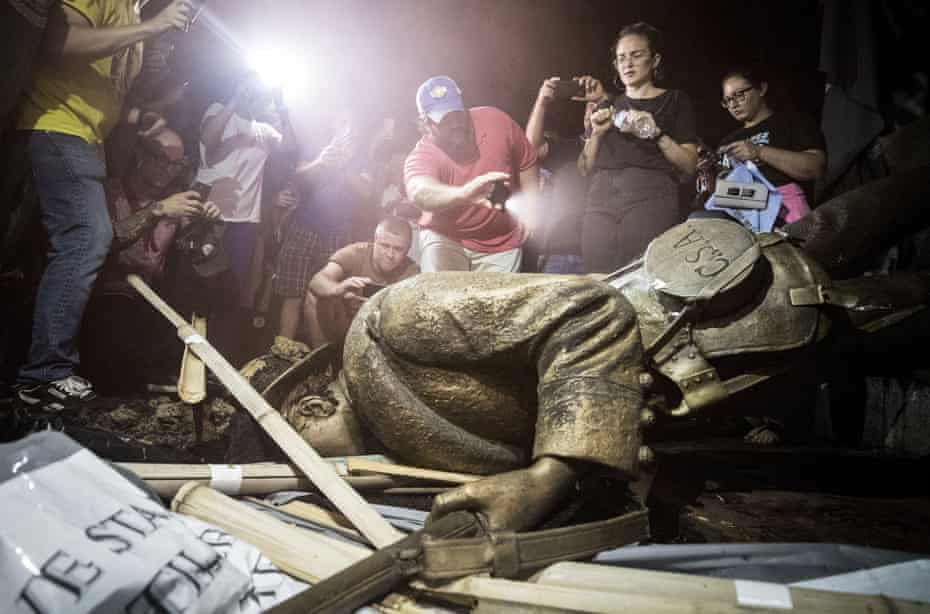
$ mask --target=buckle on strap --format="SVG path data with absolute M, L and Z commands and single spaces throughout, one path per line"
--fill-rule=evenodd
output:
M 605 520 L 547 530 L 521 533 L 505 532 L 491 532 L 481 537 L 450 539 L 438 539 L 425 534 L 421 543 L 423 551 L 421 577 L 428 582 L 449 580 L 476 573 L 490 573 L 497 577 L 514 577 L 525 571 L 536 569 L 557 561 L 585 558 L 605 550 L 640 541 L 649 537 L 648 512 L 641 510 Z
M 493 532 L 488 535 L 490 541 L 491 549 L 493 556 L 493 570 L 492 575 L 499 577 L 514 577 L 521 571 L 521 563 L 519 543 L 516 533 L 510 532 Z

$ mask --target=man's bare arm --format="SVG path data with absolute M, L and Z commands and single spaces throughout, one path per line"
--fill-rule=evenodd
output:
M 48 24 L 43 46 L 44 53 L 51 58 L 84 58 L 93 60 L 111 56 L 119 51 L 136 43 L 161 34 L 173 28 L 183 29 L 192 13 L 190 0 L 175 0 L 156 16 L 140 24 L 108 27 L 93 27 L 84 15 L 70 7 L 56 3 L 50 11 Z
M 345 276 L 345 272 L 341 266 L 334 262 L 328 262 L 325 267 L 315 274 L 312 278 L 309 284 L 308 289 L 313 295 L 319 298 L 329 298 L 341 296 L 343 292 L 342 283 Z
M 452 207 L 472 204 L 489 207 L 493 206 L 488 197 L 492 191 L 494 182 L 510 179 L 509 174 L 501 172 L 491 172 L 475 178 L 461 186 L 453 186 L 445 184 L 433 177 L 425 175 L 418 175 L 407 181 L 406 186 L 407 193 L 416 206 L 425 211 L 435 211 Z

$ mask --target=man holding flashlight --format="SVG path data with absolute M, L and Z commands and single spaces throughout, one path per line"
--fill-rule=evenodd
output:
M 141 66 L 142 42 L 173 29 L 184 29 L 193 13 L 191 0 L 174 0 L 152 19 L 141 21 L 138 4 L 121 0 L 64 0 L 51 7 L 43 47 L 43 64 L 39 66 L 33 85 L 24 98 L 17 128 L 25 132 L 43 219 L 49 242 L 48 264 L 41 280 L 35 306 L 31 346 L 27 362 L 18 373 L 16 390 L 19 401 L 27 407 L 45 411 L 61 411 L 79 407 L 95 397 L 91 384 L 76 374 L 79 364 L 77 337 L 92 287 L 107 255 L 113 235 L 102 183 L 106 173 L 101 144 L 118 121 L 125 120 L 143 126 L 145 136 L 154 135 L 165 123 L 157 115 L 123 109 L 123 102 Z
M 537 153 L 518 124 L 504 112 L 492 107 L 465 108 L 458 85 L 448 76 L 436 76 L 419 86 L 416 99 L 424 135 L 405 162 L 405 183 L 408 196 L 424 212 L 420 220 L 421 269 L 425 272 L 456 270 L 475 271 L 516 272 L 520 270 L 523 245 L 533 231 L 538 183 Z M 518 220 L 492 197 L 495 186 L 508 183 L 512 192 L 519 188 L 526 203 L 524 219 Z

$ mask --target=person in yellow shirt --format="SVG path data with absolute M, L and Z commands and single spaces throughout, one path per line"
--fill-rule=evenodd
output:
M 109 250 L 113 234 L 102 183 L 106 173 L 101 144 L 115 124 L 124 119 L 144 126 L 151 135 L 164 125 L 156 116 L 122 108 L 124 99 L 141 66 L 142 41 L 174 29 L 185 29 L 193 13 L 192 0 L 173 0 L 157 16 L 142 22 L 139 0 L 63 0 L 50 8 L 40 62 L 32 85 L 23 98 L 16 128 L 27 132 L 28 149 L 40 203 L 41 217 L 49 239 L 47 266 L 40 283 L 35 305 L 31 345 L 26 364 L 20 368 L 15 388 L 19 402 L 29 411 L 58 412 L 78 407 L 95 397 L 92 385 L 76 374 L 79 363 L 77 339 L 82 317 L 95 280 Z

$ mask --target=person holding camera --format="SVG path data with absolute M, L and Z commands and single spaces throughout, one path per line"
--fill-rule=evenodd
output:
M 779 226 L 796 221 L 810 212 L 809 197 L 813 192 L 813 182 L 823 176 L 827 165 L 826 145 L 824 136 L 812 118 L 804 113 L 775 112 L 768 103 L 769 83 L 753 69 L 741 67 L 727 72 L 721 80 L 722 92 L 721 106 L 743 126 L 722 138 L 719 150 L 722 168 L 731 169 L 734 162 L 752 161 L 769 182 L 782 194 L 782 205 L 775 223 Z
M 205 304 L 199 307 L 209 315 L 215 346 L 234 364 L 239 364 L 251 354 L 250 337 L 241 333 L 253 322 L 255 300 L 260 282 L 258 265 L 262 200 L 266 162 L 273 152 L 284 151 L 293 140 L 287 113 L 281 99 L 280 92 L 262 84 L 255 73 L 249 72 L 239 81 L 232 96 L 224 103 L 213 103 L 205 110 L 200 129 L 200 166 L 196 175 L 197 182 L 210 186 L 208 198 L 221 210 L 223 223 L 222 249 L 225 255 L 226 275 L 216 282 L 210 282 L 215 288 L 204 295 Z
M 137 139 L 124 176 L 108 179 L 105 184 L 106 199 L 114 236 L 113 244 L 88 307 L 83 330 L 82 354 L 85 358 L 85 372 L 105 380 L 112 387 L 138 391 L 158 358 L 166 355 L 168 345 L 174 343 L 172 331 L 126 282 L 127 273 L 137 274 L 155 286 L 164 280 L 167 259 L 179 227 L 194 220 L 217 220 L 221 211 L 212 203 L 202 201 L 198 193 L 192 190 L 176 191 L 177 181 L 187 172 L 189 165 L 181 137 L 174 131 L 166 128 L 154 137 Z
M 342 345 L 353 317 L 363 303 L 381 288 L 418 274 L 421 269 L 406 255 L 411 246 L 412 234 L 409 224 L 401 218 L 392 216 L 382 220 L 375 229 L 374 241 L 351 244 L 337 251 L 330 257 L 329 261 L 310 281 L 304 303 L 304 315 L 310 325 L 311 336 L 310 345 L 315 348 L 327 343 Z
M 523 246 L 535 228 L 538 186 L 537 152 L 518 124 L 504 112 L 492 107 L 465 108 L 459 86 L 447 75 L 427 79 L 418 89 L 416 99 L 423 136 L 405 161 L 405 185 L 408 196 L 423 212 L 419 222 L 420 228 L 421 266 L 424 272 L 456 270 L 461 271 L 477 271 L 516 272 L 520 270 Z M 523 219 L 518 219 L 504 208 L 508 182 L 511 190 L 521 192 Z
M 31 345 L 27 361 L 18 372 L 15 388 L 19 403 L 29 411 L 58 412 L 81 408 L 96 397 L 91 383 L 77 374 L 80 358 L 77 342 L 81 323 L 94 283 L 108 253 L 113 236 L 103 185 L 107 170 L 101 146 L 115 125 L 122 120 L 139 126 L 146 135 L 155 135 L 166 123 L 155 114 L 124 106 L 128 92 L 141 67 L 142 42 L 174 29 L 184 30 L 194 14 L 191 0 L 172 0 L 152 18 L 141 21 L 140 4 L 121 0 L 64 0 L 50 6 L 40 62 L 31 86 L 25 94 L 16 127 L 24 133 L 49 246 L 47 265 L 40 282 L 34 312 Z
M 581 148 L 581 140 L 577 138 L 566 139 L 544 129 L 547 115 L 554 102 L 561 100 L 585 101 L 586 89 L 580 78 L 564 79 L 550 76 L 541 85 L 534 106 L 526 125 L 527 139 L 536 147 L 540 163 L 540 200 L 545 203 L 546 216 L 541 222 L 542 234 L 539 272 L 563 274 L 584 273 L 583 262 L 581 256 L 581 223 L 584 203 L 585 183 L 577 167 L 577 161 Z
M 586 272 L 607 273 L 625 265 L 643 252 L 649 241 L 680 221 L 678 185 L 680 175 L 694 175 L 697 162 L 697 138 L 693 106 L 687 94 L 680 90 L 662 88 L 657 85 L 663 60 L 660 32 L 648 24 L 640 22 L 622 28 L 614 46 L 614 67 L 625 92 L 610 101 L 599 81 L 589 76 L 581 77 L 586 99 L 599 104 L 590 117 L 590 131 L 578 163 L 580 171 L 590 179 L 582 228 L 582 249 Z

